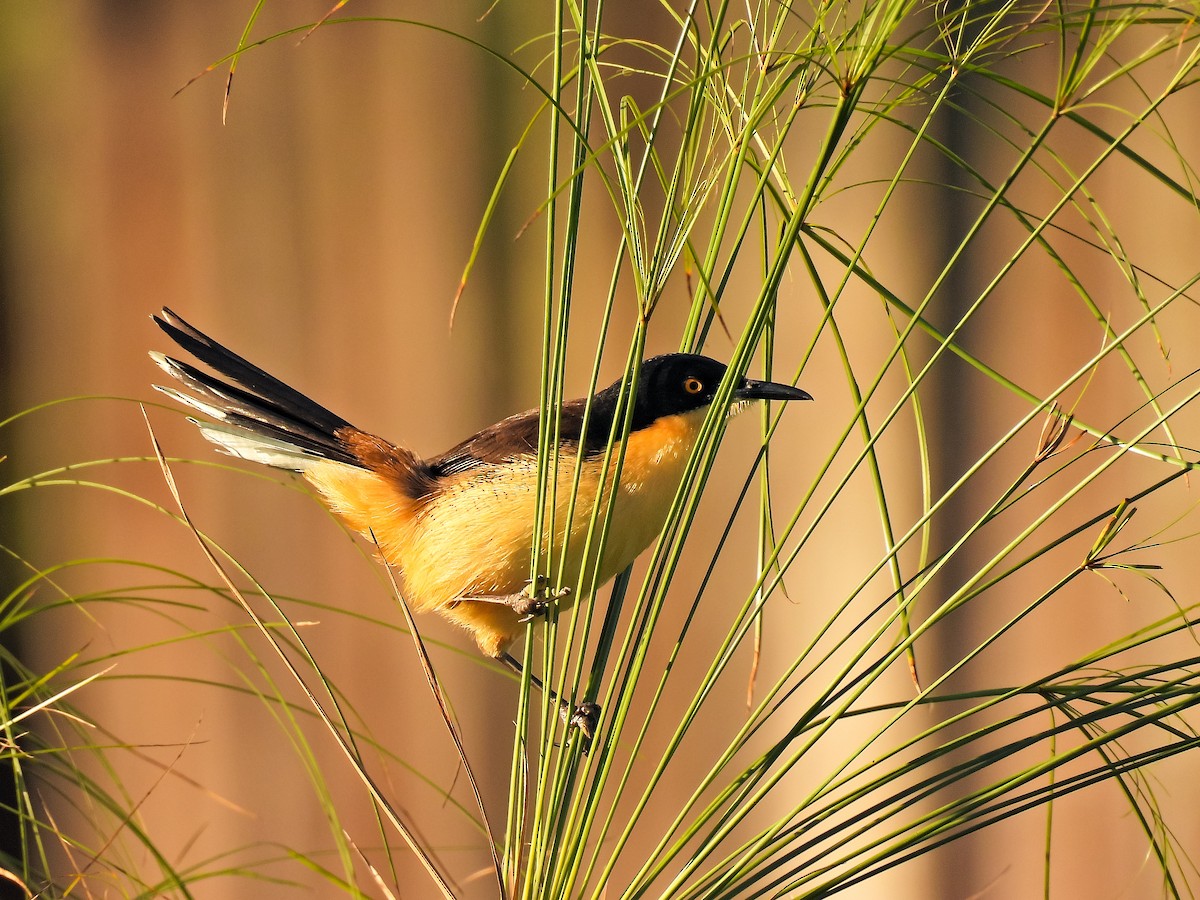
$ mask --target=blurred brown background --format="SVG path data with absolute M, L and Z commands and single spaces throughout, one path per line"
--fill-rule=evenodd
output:
M 166 347 L 148 316 L 164 304 L 355 423 L 430 454 L 535 401 L 543 276 L 540 220 L 516 240 L 545 191 L 541 137 L 522 156 L 451 332 L 449 308 L 494 180 L 538 101 L 511 71 L 460 41 L 409 25 L 359 23 L 281 39 L 242 58 L 226 124 L 220 122 L 226 68 L 176 90 L 234 48 L 252 5 L 241 0 L 182 4 L 119 1 L 82 4 L 11 4 L 0 39 L 3 413 L 81 394 L 159 402 L 146 350 Z M 245 653 L 228 633 L 182 642 L 185 632 L 245 624 L 241 612 L 191 590 L 162 590 L 182 606 L 115 604 L 45 616 L 20 652 L 48 667 L 76 650 L 117 663 L 112 678 L 76 700 L 111 732 L 95 740 L 144 746 L 146 759 L 125 754 L 125 779 L 145 826 L 178 865 L 198 864 L 242 847 L 224 865 L 280 857 L 267 871 L 326 896 L 322 878 L 286 858 L 284 846 L 311 851 L 332 869 L 330 825 L 309 783 L 305 765 L 317 765 L 333 788 L 345 828 L 367 848 L 378 843 L 359 784 L 316 726 L 308 729 L 320 760 L 307 764 L 257 697 L 207 684 L 256 684 Z M 309 498 L 251 473 L 180 463 L 174 468 L 193 518 L 274 593 L 330 607 L 289 606 L 322 664 L 377 742 L 404 761 L 378 762 L 383 787 L 455 873 L 464 897 L 492 896 L 480 835 L 422 779 L 427 777 L 473 808 L 380 574 Z M 4 539 L 38 567 L 79 558 L 138 559 L 212 579 L 190 535 L 144 504 L 100 489 L 45 487 L 11 500 L 3 515 Z M 970 339 L 1035 389 L 1048 389 L 1099 343 L 1060 285 L 1030 264 Z M 854 893 L 855 897 L 1028 897 L 1039 891 L 1044 818 L 1035 813 L 920 860 Z M 1115 790 L 1057 808 L 1054 897 L 1155 896 L 1158 884 Z M 516 689 L 451 628 L 426 617 L 424 637 L 452 648 L 435 650 L 496 826 L 501 829 Z M 59 406 L 8 429 L 0 448 L 21 475 L 83 460 L 147 455 L 151 444 L 137 404 L 117 399 Z M 871 491 L 865 481 L 818 538 L 771 633 L 802 635 L 824 616 L 804 607 L 845 592 L 881 553 Z M 1025 408 L 951 363 L 927 400 L 942 489 Z M 851 408 L 832 348 L 823 347 L 804 382 L 820 403 L 784 425 L 781 494 L 796 499 Z M 1079 605 L 1038 626 L 1040 639 L 1005 654 L 1042 672 L 1045 653 L 1075 654 L 1150 617 L 1121 607 L 1093 583 L 1073 596 Z M 873 265 L 898 268 L 917 294 L 968 216 L 912 198 Z M 550 27 L 549 14 L 503 4 L 483 19 L 484 6 L 353 3 L 353 14 L 430 17 L 504 52 Z M 1164 266 L 1195 267 L 1196 219 L 1168 220 L 1148 203 L 1122 209 L 1132 234 L 1151 232 Z M 586 348 L 617 235 L 599 215 L 581 266 L 577 329 Z M 156 465 L 137 461 L 79 473 L 171 507 Z M 64 589 L 84 590 L 177 579 L 95 561 L 58 574 Z M 167 455 L 211 461 L 216 458 L 175 411 L 148 405 L 149 419 Z M 723 517 L 753 449 L 754 428 L 733 429 L 710 501 Z M 267 4 L 254 31 L 259 37 L 320 17 L 328 3 Z M 667 298 L 651 351 L 675 350 L 688 296 L 681 282 Z M 938 673 L 981 635 L 965 628 L 929 642 L 923 664 Z M 204 898 L 271 896 L 285 887 L 229 877 L 197 889 Z M 781 324 L 781 343 L 806 344 L 820 312 L 807 298 Z M 873 310 L 848 328 L 864 351 L 891 343 Z M 407 897 L 433 896 L 422 875 L 391 832 Z M 1178 762 L 1163 776 L 1173 800 L 1195 809 L 1195 782 Z M 911 445 L 886 458 L 902 485 L 915 460 Z M 1200 847 L 1195 814 L 1176 819 L 1184 846 Z M 590 349 L 569 373 L 568 394 L 583 392 Z M 791 644 L 767 642 L 764 667 L 790 658 Z M 1177 569 L 1172 582 L 1186 604 L 1192 566 Z M 647 13 L 640 27 L 671 34 L 660 13 Z M 332 611 L 338 607 L 391 624 L 388 629 Z M 837 209 L 851 219 L 871 210 L 848 200 Z M 613 346 L 630 331 L 627 296 Z M 270 658 L 259 636 L 241 635 L 259 658 Z M 1176 346 L 1175 366 L 1187 372 L 1189 347 Z M 727 701 L 740 714 L 745 701 L 735 685 Z M 708 352 L 725 357 L 730 347 L 714 336 Z M 119 650 L 162 641 L 161 646 L 123 657 Z M 614 378 L 622 361 L 615 352 L 603 375 Z M 1088 629 L 1099 606 L 1109 622 Z

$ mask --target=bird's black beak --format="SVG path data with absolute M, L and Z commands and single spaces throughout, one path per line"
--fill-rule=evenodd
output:
M 778 383 L 745 379 L 739 387 L 734 390 L 732 398 L 736 401 L 763 400 L 812 400 L 812 396 L 802 389 Z

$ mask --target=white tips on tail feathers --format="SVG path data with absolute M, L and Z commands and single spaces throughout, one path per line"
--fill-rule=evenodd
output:
M 174 378 L 178 379 L 182 378 L 182 371 L 178 363 L 174 360 L 162 353 L 157 351 L 149 351 L 149 356 L 155 364 L 167 374 Z
M 254 434 L 240 427 L 191 419 L 198 427 L 205 438 L 230 455 L 246 460 L 292 471 L 302 472 L 315 465 L 330 463 L 317 455 L 282 441 Z
M 178 402 L 207 416 L 222 421 L 226 419 L 226 414 L 224 410 L 205 402 L 194 396 L 182 392 L 172 388 L 153 384 L 154 389 Z
M 318 465 L 347 465 L 345 452 L 340 450 L 332 433 L 328 436 L 331 456 L 307 447 L 310 443 L 319 448 L 321 438 L 312 436 L 309 431 L 319 435 L 322 426 L 299 426 L 294 441 L 289 440 L 289 421 L 294 415 L 274 405 L 270 398 L 256 396 L 206 375 L 160 352 L 150 352 L 151 359 L 164 372 L 194 392 L 190 393 L 161 385 L 154 385 L 155 389 L 180 404 L 213 421 L 189 418 L 199 429 L 203 437 L 228 454 L 248 461 L 302 473 Z M 291 391 L 280 384 L 280 391 Z

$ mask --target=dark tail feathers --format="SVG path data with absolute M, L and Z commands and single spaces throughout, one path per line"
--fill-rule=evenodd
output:
M 361 467 L 361 463 L 338 437 L 341 429 L 353 429 L 350 423 L 236 354 L 198 330 L 165 306 L 160 315 L 152 316 L 156 324 L 183 349 L 234 384 L 223 381 L 191 365 L 156 352 L 149 354 L 159 367 L 183 384 L 192 394 L 156 385 L 156 389 L 215 420 L 211 423 L 195 420 L 205 437 L 232 455 L 281 468 L 302 471 L 320 459 Z

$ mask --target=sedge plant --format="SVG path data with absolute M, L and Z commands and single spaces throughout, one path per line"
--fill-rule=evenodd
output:
M 245 681 L 289 735 L 300 717 L 331 734 L 376 816 L 371 849 L 344 833 L 317 764 L 311 782 L 329 816 L 339 865 L 303 858 L 346 894 L 530 898 L 793 898 L 868 891 L 932 854 L 953 856 L 979 835 L 1037 821 L 1036 885 L 1049 897 L 1063 838 L 1054 820 L 1078 792 L 1107 792 L 1124 806 L 1122 840 L 1136 843 L 1157 894 L 1194 896 L 1197 874 L 1165 779 L 1195 759 L 1198 685 L 1191 480 L 1197 363 L 1187 345 L 1200 269 L 1132 229 L 1140 198 L 1197 233 L 1195 159 L 1182 138 L 1197 85 L 1197 8 L 1188 4 L 877 3 L 661 4 L 654 30 L 611 4 L 566 2 L 520 16 L 514 51 L 430 23 L 381 18 L 366 22 L 469 43 L 538 98 L 485 206 L 454 314 L 470 315 L 473 264 L 507 203 L 529 214 L 521 241 L 542 240 L 537 535 L 557 529 L 559 472 L 575 472 L 577 459 L 554 452 L 571 360 L 590 360 L 590 392 L 613 370 L 635 391 L 639 362 L 668 335 L 678 349 L 719 356 L 730 364 L 659 539 L 640 564 L 606 587 L 588 570 L 568 586 L 548 543 L 530 548 L 530 579 L 569 588 L 585 601 L 530 624 L 522 665 L 560 695 L 601 705 L 597 732 L 585 740 L 524 677 L 515 714 L 506 799 L 486 791 L 438 670 L 449 650 L 427 646 L 410 617 L 408 630 L 472 795 L 448 808 L 406 809 L 373 774 L 374 739 L 267 584 L 252 581 L 191 518 L 161 447 L 144 458 L 172 484 L 174 507 L 159 510 L 203 546 L 218 581 L 191 586 L 245 609 L 238 646 L 269 646 L 285 667 L 271 678 L 303 686 L 300 697 Z M 757 442 L 738 445 L 725 412 L 735 379 L 746 373 L 801 384 L 818 399 L 811 409 L 757 411 Z M 424 816 L 467 818 L 487 851 L 485 872 L 459 871 L 421 837 Z M 20 806 L 31 848 L 13 872 L 26 884 L 52 867 L 39 842 L 55 830 L 32 800 Z M 36 695 L 69 715 L 63 667 L 42 677 L 22 670 L 8 710 Z M 620 472 L 633 413 L 627 402 L 616 417 L 604 458 Z M 315 27 L 255 38 L 257 6 L 227 67 L 262 45 Z M 600 548 L 612 537 L 611 504 L 594 504 L 586 541 Z M 607 285 L 581 284 L 581 259 L 603 246 Z M 422 886 L 396 880 L 396 855 L 420 859 Z M 316 24 L 325 29 L 363 22 L 345 2 Z M 190 874 L 163 867 L 164 890 L 187 894 Z M 379 585 L 406 615 L 402 581 L 389 572 Z M 531 154 L 542 161 L 536 183 L 519 171 Z M 26 609 L 24 585 L 9 594 L 10 609 Z M 52 481 L 47 472 L 7 489 Z

